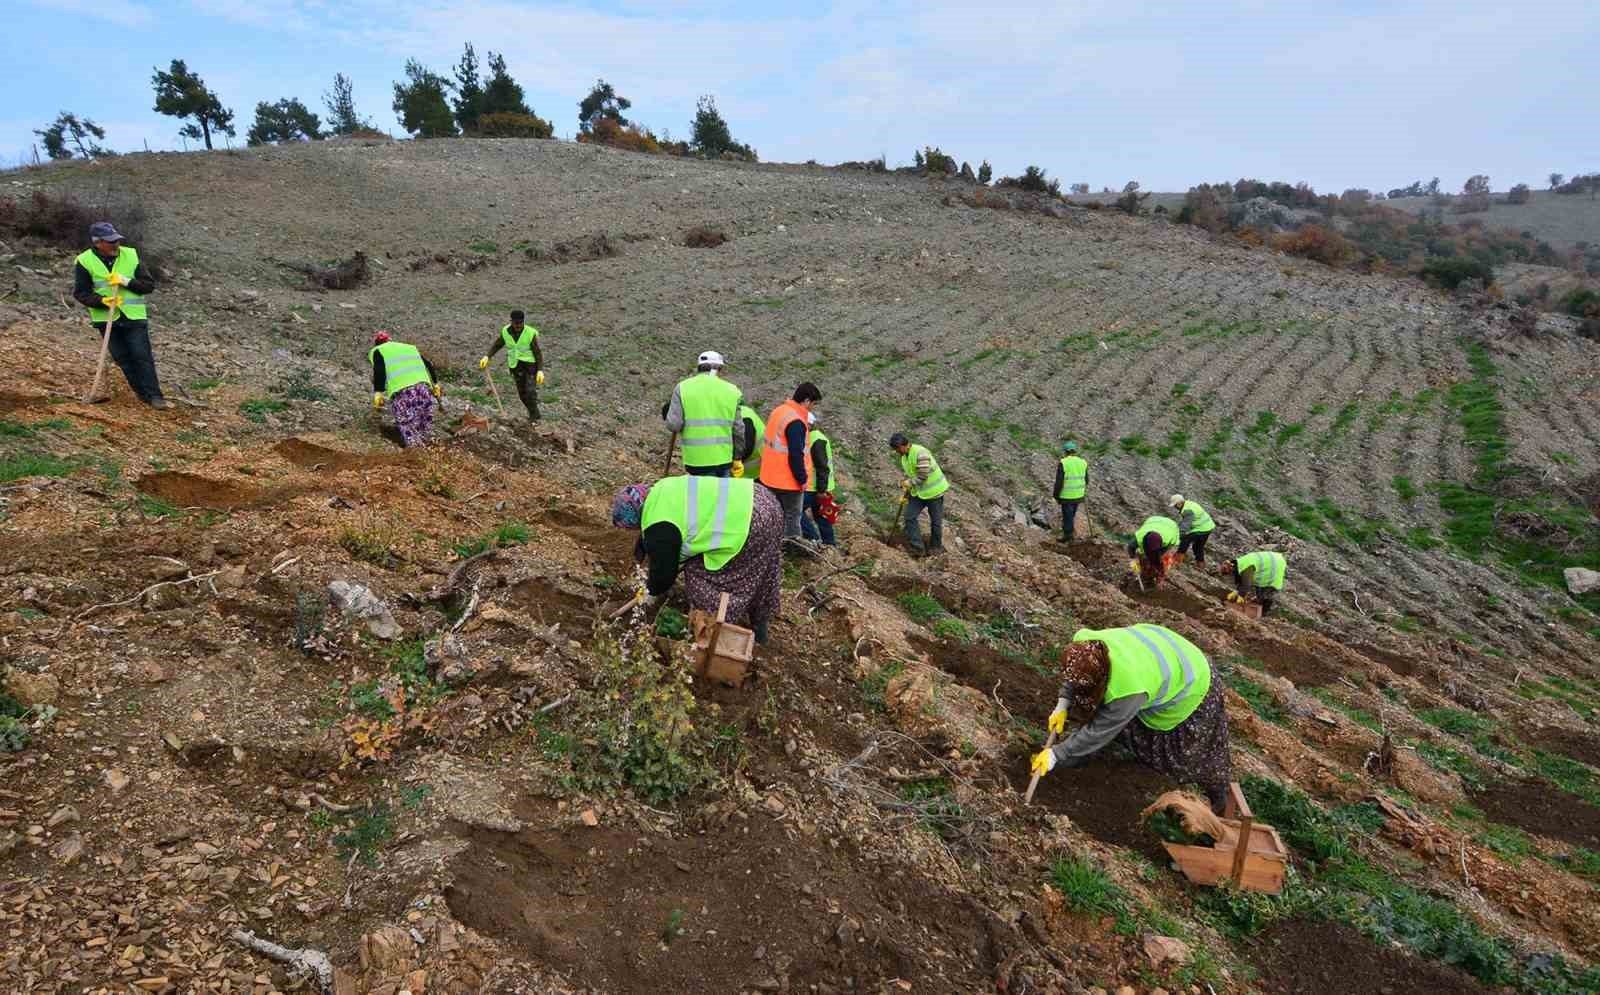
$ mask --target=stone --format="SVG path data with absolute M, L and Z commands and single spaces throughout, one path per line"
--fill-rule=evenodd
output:
M 123 770 L 112 768 L 105 771 L 104 776 L 105 782 L 113 794 L 119 794 L 126 789 L 130 782 L 130 777 Z
M 239 590 L 244 586 L 246 577 L 245 568 L 241 563 L 223 568 L 213 581 L 220 590 Z
M 1192 954 L 1188 945 L 1179 939 L 1153 934 L 1144 937 L 1143 948 L 1154 967 L 1158 968 L 1169 962 L 1180 966 L 1188 963 Z
M 1131 986 L 1125 985 L 1118 988 L 1115 995 L 1138 995 L 1136 989 Z
M 386 973 L 408 964 L 415 948 L 414 942 L 405 929 L 395 926 L 385 926 L 361 936 L 358 952 L 360 966 L 363 971 L 373 970 Z
M 21 836 L 14 831 L 8 830 L 0 831 L 0 858 L 8 855 L 17 845 L 21 841 Z
M 56 704 L 60 697 L 60 682 L 54 675 L 13 670 L 7 675 L 5 685 L 6 691 L 22 705 L 30 707 Z
M 347 614 L 364 619 L 367 631 L 375 637 L 386 640 L 397 639 L 403 632 L 387 605 L 366 587 L 343 580 L 336 580 L 329 583 L 327 592 L 334 605 Z
M 76 862 L 82 854 L 85 845 L 82 835 L 76 832 L 61 840 L 51 851 L 53 857 L 64 864 L 70 865 Z
M 580 815 L 580 819 L 584 825 L 592 828 L 599 826 L 599 820 L 596 812 L 592 809 L 585 809 Z
M 1591 593 L 1600 590 L 1600 572 L 1580 567 L 1572 567 L 1564 569 L 1564 576 L 1567 588 L 1571 594 L 1579 596 Z
M 68 805 L 62 805 L 49 818 L 46 823 L 47 828 L 53 828 L 68 822 L 77 822 L 80 818 L 80 814 L 74 806 Z
M 775 815 L 781 815 L 785 810 L 785 805 L 781 798 L 775 795 L 768 795 L 765 800 L 765 806 L 769 812 Z

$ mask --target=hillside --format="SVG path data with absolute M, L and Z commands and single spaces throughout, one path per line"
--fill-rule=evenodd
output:
M 965 206 L 954 184 L 812 167 L 689 162 L 556 142 L 355 143 L 122 159 L 8 174 L 0 192 L 136 197 L 165 270 L 152 329 L 167 391 L 205 405 L 154 413 L 118 388 L 110 405 L 77 404 L 97 342 L 62 298 L 71 253 L 21 239 L 0 247 L 17 287 L 0 299 L 0 545 L 0 653 L 24 688 L 54 692 L 57 711 L 20 753 L 0 753 L 0 909 L 9 939 L 0 974 L 9 990 L 269 991 L 282 971 L 227 940 L 233 927 L 328 951 L 360 991 L 856 991 L 1322 991 L 1336 975 L 1352 991 L 1586 991 L 1600 950 L 1599 615 L 1561 588 L 1561 566 L 1600 566 L 1600 350 L 1551 317 L 1531 336 L 1511 331 L 1508 314 L 1404 280 L 1339 272 L 1157 221 L 1075 209 L 1064 218 Z M 784 617 L 757 683 L 742 690 L 658 687 L 657 640 L 607 637 L 592 621 L 631 584 L 630 535 L 608 527 L 610 492 L 660 471 L 659 405 L 702 348 L 726 352 L 730 375 L 763 410 L 809 378 L 843 466 L 843 557 L 786 567 Z M 1253 900 L 1184 885 L 1137 812 L 1172 784 L 1120 756 L 1052 775 L 1025 809 L 1026 760 L 1057 694 L 1052 651 L 1076 629 L 1139 621 L 1169 624 L 1205 649 L 1228 685 L 1236 774 L 1297 856 L 1285 897 Z M 1120 537 L 1179 490 L 1218 518 L 1214 558 L 1267 546 L 1287 553 L 1292 576 L 1277 618 L 1251 623 L 1221 608 L 1221 579 L 1186 565 L 1170 590 L 1126 594 Z M 450 369 L 446 443 L 405 454 L 369 418 L 366 348 L 373 328 L 389 327 Z M 898 482 L 885 439 L 898 429 L 934 447 L 952 481 L 946 557 L 914 561 L 880 539 Z M 515 306 L 540 327 L 551 376 L 539 430 L 494 413 L 474 361 Z M 1031 523 L 1067 437 L 1091 456 L 1090 543 L 1064 548 Z M 704 754 L 619 791 L 612 741 L 689 716 Z M 322 592 L 336 579 L 370 586 L 404 632 L 383 642 L 340 620 Z M 326 264 L 363 249 L 373 278 L 351 291 L 311 292 L 283 262 Z M 1184 939 L 1188 963 L 1153 963 L 1146 936 Z M 715 249 L 681 244 L 701 224 L 730 236 Z M 495 556 L 454 569 L 486 543 Z
M 1533 191 L 1529 203 L 1518 205 L 1504 203 L 1504 193 L 1495 193 L 1489 211 L 1462 215 L 1451 214 L 1446 208 L 1446 219 L 1452 221 L 1475 219 L 1490 227 L 1532 232 L 1534 236 L 1560 251 L 1570 250 L 1579 243 L 1600 244 L 1600 200 L 1583 195 L 1559 195 L 1549 191 Z M 1429 197 L 1387 199 L 1384 204 L 1413 213 L 1436 210 Z

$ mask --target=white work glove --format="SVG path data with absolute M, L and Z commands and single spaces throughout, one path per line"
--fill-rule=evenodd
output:
M 641 608 L 648 612 L 661 602 L 662 596 L 651 594 L 642 591 L 638 601 Z
M 1030 770 L 1033 775 L 1042 777 L 1053 769 L 1057 762 L 1053 749 L 1044 749 L 1033 755 L 1030 762 Z
M 1060 734 L 1064 732 L 1067 715 L 1068 700 L 1064 698 L 1059 698 L 1055 709 L 1050 715 L 1047 721 L 1047 731 L 1053 733 Z

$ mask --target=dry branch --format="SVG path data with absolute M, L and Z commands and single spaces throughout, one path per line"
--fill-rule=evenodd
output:
M 198 575 L 193 575 L 177 580 L 159 582 L 148 586 L 130 597 L 119 601 L 93 605 L 74 616 L 74 621 L 80 620 L 101 609 L 119 607 L 135 603 L 149 593 L 159 588 L 208 580 L 221 573 L 221 569 Z
M 279 266 L 304 274 L 309 285 L 322 289 L 337 290 L 350 289 L 366 281 L 369 275 L 368 260 L 364 252 L 358 250 L 353 257 L 330 267 L 320 267 L 302 263 L 278 262 Z
M 256 953 L 289 966 L 291 973 L 300 978 L 314 977 L 323 993 L 332 993 L 335 971 L 327 954 L 310 948 L 288 948 L 256 936 L 252 931 L 236 930 L 229 937 L 236 943 Z

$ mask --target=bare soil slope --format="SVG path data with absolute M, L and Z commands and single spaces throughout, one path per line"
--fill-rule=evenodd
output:
M 156 346 L 169 393 L 205 404 L 157 414 L 119 392 L 106 406 L 75 402 L 97 341 L 61 298 L 69 255 L 26 242 L 5 246 L 18 288 L 0 303 L 0 513 L 0 645 L 12 690 L 59 708 L 0 764 L 1 978 L 9 991 L 286 991 L 293 979 L 230 940 L 236 927 L 330 952 L 349 991 L 878 991 L 1299 990 L 1375 942 L 1402 941 L 1450 986 L 1557 990 L 1598 954 L 1592 833 L 1600 785 L 1591 750 L 1600 686 L 1594 616 L 1554 587 L 1531 586 L 1497 555 L 1468 559 L 1442 540 L 1462 519 L 1438 497 L 1475 481 L 1485 449 L 1466 408 L 1489 391 L 1528 502 L 1591 499 L 1599 470 L 1596 347 L 1569 337 L 1507 338 L 1501 311 L 1478 311 L 1410 282 L 1348 274 L 1209 242 L 1190 229 L 1084 211 L 1064 219 L 965 207 L 940 183 L 811 168 L 684 162 L 553 142 L 457 141 L 146 156 L 12 175 L 13 190 L 135 191 L 151 212 L 150 246 L 170 273 L 154 301 Z M 848 496 L 842 557 L 787 568 L 784 616 L 756 683 L 742 690 L 695 687 L 687 716 L 713 780 L 653 805 L 654 767 L 621 792 L 594 764 L 674 694 L 638 691 L 673 658 L 674 642 L 634 633 L 621 654 L 593 621 L 631 585 L 630 537 L 606 524 L 611 489 L 660 471 L 659 405 L 702 348 L 728 353 L 731 377 L 766 409 L 804 378 L 818 382 Z M 1020 804 L 1026 760 L 1054 698 L 1053 650 L 1075 627 L 1166 623 L 1203 646 L 1228 685 L 1237 770 L 1295 846 L 1296 871 L 1286 898 L 1256 904 L 1186 887 L 1136 814 L 1167 782 L 1117 756 L 1048 779 L 1031 809 Z M 1208 505 L 1220 523 L 1211 558 L 1268 545 L 1288 552 L 1292 569 L 1280 617 L 1254 623 L 1223 610 L 1219 578 L 1186 564 L 1168 590 L 1127 593 L 1118 537 L 1178 489 Z M 367 411 L 366 342 L 377 326 L 414 340 L 451 372 L 439 447 L 402 453 Z M 899 428 L 934 446 L 952 480 L 947 557 L 915 562 L 879 538 L 897 479 L 884 440 Z M 539 326 L 550 372 L 542 427 L 495 415 L 474 361 L 515 306 Z M 1068 436 L 1090 451 L 1092 542 L 1064 548 L 1028 521 Z M 385 639 L 326 600 L 334 580 L 364 584 L 388 604 L 401 635 Z M 313 292 L 287 263 L 327 265 L 362 249 L 373 278 L 351 291 Z M 1188 942 L 1187 963 L 1157 962 L 1145 940 L 1159 934 Z M 1378 992 L 1407 970 L 1392 956 L 1363 977 Z M 1572 550 L 1591 540 L 1595 522 L 1561 519 Z M 700 225 L 731 237 L 711 249 L 681 244 Z

